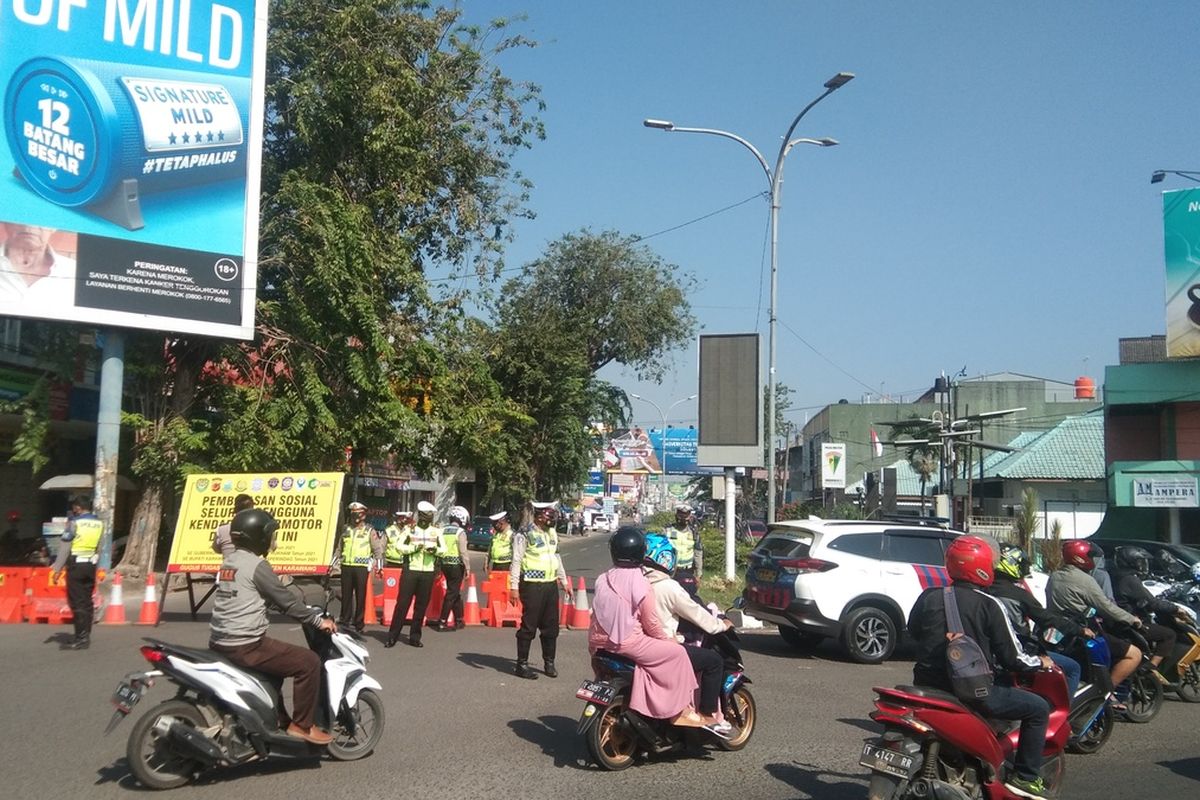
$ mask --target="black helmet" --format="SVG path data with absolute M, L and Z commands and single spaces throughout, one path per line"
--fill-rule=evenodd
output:
M 1140 577 L 1148 576 L 1150 569 L 1150 565 L 1152 558 L 1149 552 L 1140 546 L 1123 546 L 1116 549 L 1115 558 L 1116 563 L 1123 568 L 1131 570 Z
M 263 509 L 253 508 L 238 512 L 231 523 L 230 534 L 231 540 L 235 545 L 263 557 L 269 552 L 278 524 L 272 515 Z
M 612 561 L 614 565 L 624 567 L 639 567 L 642 563 L 646 549 L 645 539 L 642 529 L 636 526 L 622 526 L 611 536 L 609 544 Z

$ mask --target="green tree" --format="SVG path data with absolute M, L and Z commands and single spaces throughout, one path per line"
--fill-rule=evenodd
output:
M 560 496 L 577 490 L 597 450 L 590 423 L 622 424 L 628 415 L 628 400 L 620 389 L 596 376 L 597 371 L 609 364 L 620 364 L 645 379 L 661 379 L 669 364 L 668 354 L 691 339 L 696 325 L 688 299 L 694 285 L 693 279 L 632 238 L 610 230 L 596 235 L 585 230 L 565 235 L 549 245 L 545 253 L 504 286 L 486 347 L 496 380 L 531 419 L 524 458 L 489 476 L 489 482 L 511 501 L 535 495 Z
M 1039 514 L 1039 497 L 1036 489 L 1027 486 L 1022 493 L 1022 502 L 1020 512 L 1015 518 L 1013 531 L 1019 545 L 1024 551 L 1032 557 L 1034 543 L 1037 532 L 1041 525 L 1041 520 Z
M 939 472 L 942 452 L 940 426 L 935 423 L 915 417 L 892 426 L 892 439 L 897 447 L 902 447 L 911 468 L 917 473 L 920 483 L 920 512 L 923 517 L 925 508 L 926 487 L 931 478 Z

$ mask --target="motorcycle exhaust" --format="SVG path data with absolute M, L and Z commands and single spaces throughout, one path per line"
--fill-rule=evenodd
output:
M 918 778 L 911 783 L 910 793 L 913 797 L 931 800 L 972 800 L 967 794 L 957 787 L 936 779 Z
M 219 763 L 225 759 L 223 751 L 213 740 L 199 732 L 195 729 L 176 720 L 171 723 L 167 732 L 169 739 L 174 747 L 182 754 L 196 759 L 211 767 Z

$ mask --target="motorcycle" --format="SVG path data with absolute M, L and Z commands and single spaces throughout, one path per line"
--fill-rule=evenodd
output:
M 1112 692 L 1111 675 L 1111 656 L 1105 639 L 1098 637 L 1089 639 L 1082 636 L 1065 638 L 1055 628 L 1048 628 L 1042 635 L 1047 644 L 1075 660 L 1081 667 L 1080 683 L 1071 702 L 1069 718 L 1072 733 L 1066 748 L 1068 752 L 1080 754 L 1094 754 L 1102 748 L 1112 733 L 1115 717 L 1109 698 Z
M 214 650 L 188 648 L 149 638 L 139 651 L 153 668 L 124 676 L 112 697 L 115 711 L 104 733 L 109 734 L 133 709 L 160 677 L 177 685 L 176 696 L 154 707 L 136 722 L 127 742 L 127 760 L 135 778 L 149 789 L 170 789 L 185 785 L 204 770 L 250 762 L 273 756 L 311 757 L 326 752 L 339 761 L 357 760 L 371 753 L 382 737 L 385 719 L 380 684 L 364 671 L 369 655 L 360 638 L 344 628 L 329 634 L 304 625 L 307 643 L 322 661 L 322 679 L 315 724 L 331 731 L 334 741 L 322 747 L 286 733 L 287 721 L 281 719 L 281 678 L 236 665 Z
M 591 658 L 596 680 L 585 680 L 575 695 L 586 702 L 576 732 L 585 738 L 587 748 L 594 762 L 605 770 L 618 771 L 628 767 L 645 754 L 660 754 L 683 751 L 691 743 L 711 743 L 726 751 L 737 751 L 744 748 L 752 736 L 757 719 L 756 703 L 749 688 L 750 678 L 745 674 L 736 633 L 731 630 L 707 637 L 705 646 L 714 647 L 725 659 L 721 697 L 721 704 L 725 719 L 733 726 L 733 733 L 727 739 L 703 729 L 671 726 L 668 721 L 646 717 L 628 708 L 635 663 L 627 658 L 601 650 Z
M 864 742 L 858 763 L 872 771 L 867 795 L 870 800 L 1018 800 L 1003 782 L 1012 765 L 1019 736 L 1019 723 L 985 718 L 961 703 L 952 693 L 912 686 L 876 687 L 875 709 L 869 716 L 885 727 L 882 735 Z M 1014 685 L 1030 690 L 1046 699 L 1051 706 L 1041 777 L 1052 792 L 1062 783 L 1065 767 L 1063 752 L 1072 736 L 1066 682 L 1058 667 L 1015 677 Z
M 1127 707 L 1118 714 L 1127 721 L 1139 724 L 1149 723 L 1158 713 L 1164 704 L 1164 687 L 1154 674 L 1154 669 L 1150 661 L 1151 647 L 1145 638 L 1134 627 L 1117 624 L 1118 631 L 1116 635 L 1130 642 L 1142 652 L 1141 662 L 1131 676 L 1115 688 L 1116 697 Z M 1100 631 L 1101 627 L 1099 622 L 1093 621 L 1090 626 Z M 1108 627 L 1114 627 L 1113 623 L 1109 622 Z

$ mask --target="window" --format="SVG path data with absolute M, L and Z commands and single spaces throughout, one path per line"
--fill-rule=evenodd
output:
M 882 547 L 882 534 L 878 533 L 844 535 L 830 542 L 829 549 L 843 552 L 855 555 L 879 559 Z
M 812 537 L 801 538 L 773 533 L 762 539 L 755 552 L 760 554 L 783 558 L 803 558 L 808 556 Z
M 891 532 L 887 534 L 886 554 L 886 560 L 919 564 L 944 565 L 944 548 L 941 537 L 918 534 L 914 535 Z

